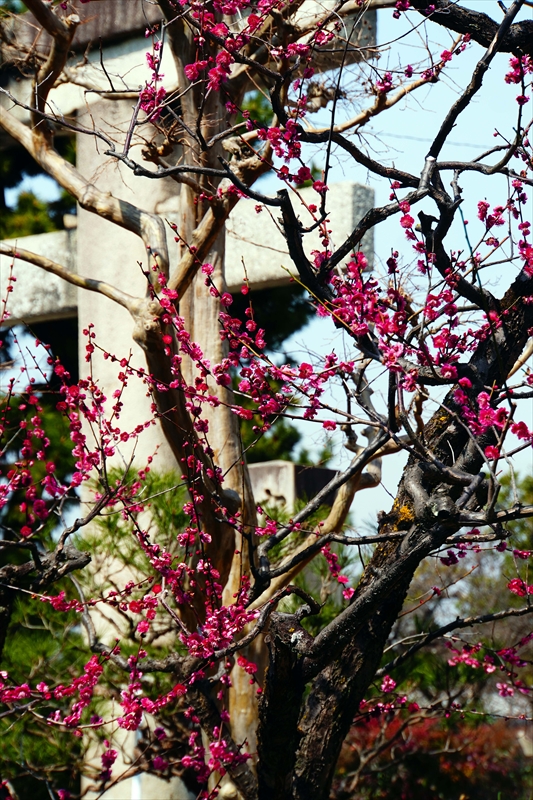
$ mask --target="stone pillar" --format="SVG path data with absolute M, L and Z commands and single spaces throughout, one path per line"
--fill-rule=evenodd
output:
M 105 281 L 134 296 L 143 297 L 147 281 L 141 271 L 150 267 L 143 243 L 139 237 L 96 215 L 80 208 L 78 212 L 77 259 L 79 274 Z M 163 202 L 167 208 L 173 197 L 177 200 L 178 185 L 170 179 L 157 180 L 135 177 L 132 172 L 111 157 L 102 155 L 102 142 L 86 135 L 77 135 L 77 167 L 82 174 L 100 188 L 147 211 L 156 212 Z M 126 358 L 132 353 L 132 366 L 146 368 L 142 350 L 132 339 L 133 321 L 127 310 L 98 293 L 80 290 L 78 297 L 80 377 L 86 373 L 85 350 L 88 338 L 82 333 L 89 323 L 93 323 L 96 336 L 96 343 L 119 359 Z M 131 101 L 104 101 L 90 107 L 91 125 L 122 142 L 132 114 Z M 132 376 L 124 392 L 120 426 L 128 431 L 151 418 L 151 402 L 141 381 Z M 154 467 L 162 471 L 176 465 L 159 426 L 139 438 L 135 451 L 136 462 L 140 465 L 159 447 Z M 121 386 L 117 376 L 121 369 L 119 364 L 103 357 L 97 350 L 93 355 L 93 374 L 100 383 L 105 395 L 111 399 L 113 391 Z M 132 452 L 132 445 L 128 442 L 120 452 L 127 462 Z
M 77 260 L 79 274 L 105 281 L 132 295 L 143 297 L 147 280 L 141 271 L 150 267 L 142 241 L 135 235 L 87 211 L 78 209 Z M 147 211 L 157 212 L 161 204 L 172 207 L 174 197 L 177 203 L 178 184 L 170 180 L 153 180 L 137 177 L 110 157 L 102 155 L 101 141 L 85 135 L 79 135 L 77 145 L 77 169 L 100 188 Z M 133 321 L 127 310 L 98 293 L 79 290 L 78 297 L 80 377 L 84 377 L 90 367 L 85 360 L 86 336 L 82 333 L 89 323 L 93 324 L 97 344 L 119 359 L 126 358 L 132 353 L 131 366 L 146 368 L 143 351 L 132 339 Z M 192 800 L 193 796 L 178 777 L 167 781 L 154 774 L 143 773 L 116 784 L 103 794 L 88 791 L 86 800 L 163 800 Z M 121 428 L 129 431 L 151 418 L 151 401 L 141 380 L 132 375 L 122 396 L 123 404 L 119 422 Z M 132 114 L 131 101 L 99 102 L 90 108 L 91 123 L 111 137 L 122 140 Z M 142 467 L 148 456 L 158 451 L 153 466 L 161 472 L 177 466 L 158 424 L 142 433 L 135 447 L 135 463 Z M 92 370 L 111 406 L 114 391 L 122 387 L 117 375 L 122 371 L 119 363 L 104 359 L 98 348 L 93 354 Z M 134 760 L 135 735 L 119 729 L 113 735 L 112 746 L 119 750 L 119 758 L 113 768 L 114 780 L 126 771 Z M 98 634 L 104 641 L 115 636 L 117 631 L 95 613 Z M 133 453 L 133 442 L 126 442 L 112 463 L 125 467 Z M 133 577 L 129 569 L 119 562 L 115 566 L 121 573 L 116 582 L 122 583 Z M 99 768 L 100 747 L 88 758 L 95 768 Z M 82 790 L 94 783 L 84 779 Z M 101 569 L 108 570 L 114 567 L 106 562 Z M 106 609 L 108 617 L 112 610 Z

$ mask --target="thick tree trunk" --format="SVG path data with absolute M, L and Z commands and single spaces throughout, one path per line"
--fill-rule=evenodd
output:
M 261 717 L 271 716 L 276 718 L 278 725 L 267 730 L 260 726 L 258 740 L 260 759 L 258 766 L 259 800 L 290 800 L 292 793 L 291 780 L 295 755 L 301 735 L 297 728 L 299 713 L 305 688 L 305 681 L 302 668 L 302 659 L 290 645 L 291 637 L 295 634 L 305 637 L 305 633 L 293 615 L 274 613 L 271 619 L 267 638 L 269 659 L 265 683 L 265 689 L 261 699 L 260 710 Z
M 355 715 L 379 666 L 387 639 L 401 609 L 413 574 L 408 573 L 392 595 L 353 638 L 349 640 L 337 658 L 326 666 L 314 680 L 298 724 L 301 740 L 296 754 L 290 798 L 294 800 L 327 800 L 332 780 L 342 744 L 352 724 Z

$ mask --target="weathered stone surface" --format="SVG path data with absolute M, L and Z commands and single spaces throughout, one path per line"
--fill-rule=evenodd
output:
M 72 0 L 64 11 L 63 16 L 75 13 L 79 16 L 80 22 L 73 39 L 72 47 L 74 51 L 82 52 L 91 44 L 97 48 L 100 42 L 106 45 L 144 34 L 145 29 L 161 22 L 162 14 L 157 4 L 146 0 L 110 0 L 100 4 L 96 13 L 93 5 L 76 0 Z M 350 34 L 350 46 L 347 54 L 341 54 L 337 51 L 329 53 L 327 46 L 320 49 L 320 57 L 323 69 L 330 69 L 338 65 L 340 58 L 344 57 L 345 63 L 360 59 L 360 55 L 356 53 L 356 49 L 364 50 L 375 45 L 376 14 L 375 10 L 366 13 Z M 50 46 L 51 38 L 46 32 L 42 32 L 33 14 L 28 12 L 23 15 L 14 16 L 7 25 L 10 35 L 20 46 L 31 47 L 39 52 L 46 53 Z M 335 8 L 335 0 L 325 0 L 321 2 L 309 0 L 304 5 L 299 7 L 293 18 L 293 22 L 314 32 L 316 15 L 323 16 L 324 9 Z
M 83 51 L 91 43 L 98 49 L 99 42 L 106 44 L 126 39 L 144 32 L 147 27 L 161 22 L 162 14 L 157 4 L 151 2 L 126 0 L 108 0 L 104 3 L 100 3 L 96 14 L 94 5 L 73 0 L 64 12 L 64 17 L 76 12 L 81 21 L 75 33 L 72 48 L 77 51 Z M 39 52 L 47 53 L 52 39 L 46 32 L 41 32 L 41 27 L 33 15 L 28 12 L 23 15 L 14 16 L 9 24 L 10 31 L 20 46 L 33 47 Z
M 110 78 L 115 91 L 131 97 L 126 104 L 128 122 L 131 117 L 139 89 L 150 79 L 151 73 L 147 66 L 146 53 L 149 48 L 145 36 L 138 36 L 111 43 L 105 48 L 104 72 L 98 46 L 82 58 L 74 56 L 68 64 L 76 83 L 66 82 L 60 83 L 53 88 L 49 96 L 49 106 L 58 117 L 64 116 L 68 121 L 73 122 L 72 116 L 78 112 L 103 101 L 109 109 L 121 102 L 111 92 Z M 6 88 L 17 101 L 29 107 L 32 103 L 32 83 L 27 78 L 8 81 Z M 169 92 L 176 87 L 176 71 L 170 49 L 166 48 L 163 53 L 161 73 L 165 75 L 163 84 Z M 0 109 L 5 108 L 24 123 L 28 125 L 30 115 L 28 109 L 21 106 L 14 106 L 10 98 L 0 93 Z M 8 134 L 0 129 L 0 149 L 7 149 L 16 146 Z M 113 139 L 117 139 L 117 131 L 108 129 L 104 126 L 101 130 Z M 120 150 L 124 140 L 125 130 L 116 148 Z M 93 129 L 89 119 L 87 129 Z M 57 133 L 62 134 L 60 126 Z
M 58 277 L 44 271 L 38 267 L 16 259 L 13 272 L 16 279 L 13 283 L 13 291 L 9 296 L 7 309 L 9 314 L 8 324 L 12 325 L 22 322 L 38 322 L 77 316 L 77 288 Z M 55 232 L 25 237 L 17 240 L 7 240 L 8 244 L 20 247 L 53 260 L 74 271 L 76 270 L 76 244 L 77 232 L 64 230 Z M 5 297 L 10 271 L 11 258 L 0 256 L 1 296 Z
M 260 213 L 256 212 L 256 201 L 243 199 L 239 202 L 227 226 L 226 251 L 226 281 L 230 291 L 238 291 L 242 285 L 246 270 L 250 285 L 256 288 L 267 288 L 288 283 L 291 275 L 298 274 L 288 255 L 287 246 L 277 219 L 280 210 L 264 208 Z M 343 182 L 330 186 L 327 198 L 327 206 L 330 211 L 328 227 L 334 232 L 334 245 L 340 245 L 367 211 L 373 206 L 374 193 L 371 188 L 352 182 Z M 311 251 L 322 250 L 318 231 L 314 231 L 303 239 L 307 255 L 312 258 Z M 296 212 L 306 227 L 312 223 L 311 216 L 295 194 L 291 199 Z M 363 239 L 362 249 L 371 265 L 373 260 L 373 232 L 369 232 Z M 308 204 L 318 204 L 320 198 L 311 187 L 300 191 L 302 201 Z
M 161 22 L 161 12 L 157 4 L 146 0 L 110 0 L 97 6 L 93 3 L 83 3 L 73 0 L 65 11 L 65 15 L 75 12 L 81 19 L 73 40 L 73 53 L 67 65 L 74 82 L 61 82 L 49 94 L 49 107 L 58 118 L 68 117 L 96 103 L 109 92 L 110 102 L 114 102 L 113 92 L 131 94 L 130 115 L 135 102 L 135 95 L 151 76 L 146 60 L 146 54 L 151 45 L 144 35 L 146 28 Z M 350 34 L 350 44 L 346 52 L 330 51 L 325 47 L 314 55 L 314 69 L 321 72 L 335 68 L 341 56 L 345 64 L 373 57 L 376 40 L 376 10 L 366 12 Z M 48 52 L 51 38 L 39 26 L 32 14 L 26 13 L 2 22 L 5 41 L 0 41 L 0 62 L 9 60 L 12 54 L 6 44 L 20 49 L 20 58 L 29 49 L 42 53 Z M 335 0 L 308 0 L 300 5 L 293 19 L 293 23 L 307 30 L 314 31 L 314 19 L 326 8 L 334 8 Z M 13 73 L 4 85 L 16 100 L 27 105 L 32 105 L 32 83 L 22 75 Z M 170 48 L 163 48 L 161 73 L 164 77 L 163 84 L 169 93 L 177 86 L 177 75 Z M 4 107 L 25 123 L 29 121 L 29 111 L 19 106 L 15 108 L 8 97 L 0 95 L 0 108 Z M 13 142 L 4 131 L 0 129 L 0 149 L 13 148 Z M 349 18 L 345 25 L 352 27 Z M 100 42 L 104 45 L 101 55 Z
M 143 294 L 143 276 L 137 263 L 145 258 L 142 244 L 136 237 L 89 213 L 81 211 L 79 217 L 79 230 L 62 231 L 21 238 L 17 243 L 25 249 L 47 257 L 85 276 L 104 280 L 129 292 Z M 272 216 L 266 207 L 258 214 L 253 200 L 241 200 L 227 226 L 226 253 L 226 281 L 230 291 L 239 291 L 246 273 L 251 287 L 258 289 L 287 284 L 296 270 L 289 258 L 285 241 L 276 219 L 276 208 Z M 131 336 L 129 315 L 106 298 L 83 291 L 78 298 L 78 290 L 61 279 L 19 260 L 15 268 L 16 282 L 9 300 L 10 324 L 43 321 L 77 315 L 78 301 L 83 307 L 83 325 L 104 313 L 107 320 L 124 318 L 125 336 Z M 100 177 L 116 195 L 132 202 L 144 200 L 143 207 L 155 210 L 171 219 L 177 199 L 173 182 L 136 178 L 124 168 L 108 163 Z M 331 186 L 328 198 L 331 226 L 335 233 L 335 244 L 340 244 L 373 203 L 373 190 L 355 183 L 346 182 Z M 96 170 L 97 161 L 93 141 L 82 137 L 78 157 Z M 10 259 L 0 255 L 1 291 L 3 296 L 9 275 Z M 362 248 L 371 265 L 373 257 L 373 235 L 371 231 L 363 239 Z M 312 249 L 321 249 L 318 233 L 313 232 L 306 243 L 307 254 L 311 257 Z M 300 193 L 306 203 L 316 202 L 316 193 L 306 188 Z M 173 235 L 169 227 L 169 249 L 172 256 L 175 252 Z M 104 105 L 105 115 L 112 117 L 116 106 Z
M 279 459 L 266 462 L 249 464 L 250 476 L 256 501 L 261 505 L 273 505 L 290 511 L 294 510 L 297 500 L 313 496 L 332 480 L 337 471 L 326 468 L 302 466 L 289 461 Z
M 149 266 L 144 245 L 138 236 L 88 211 L 79 208 L 78 221 L 77 257 L 79 274 L 104 281 L 133 296 L 142 297 L 145 291 L 146 280 L 142 270 Z M 135 176 L 129 170 L 103 154 L 94 139 L 79 134 L 77 144 L 77 164 L 80 171 L 103 191 L 107 191 L 122 200 L 134 203 L 148 212 L 157 211 L 158 204 L 176 192 L 176 184 L 169 179 L 153 181 Z M 132 338 L 134 323 L 128 311 L 111 300 L 97 293 L 80 290 L 78 300 L 79 330 L 83 331 L 89 323 L 93 322 L 98 344 L 120 359 L 131 355 L 130 365 L 135 368 L 146 368 L 146 362 L 142 351 Z M 130 379 L 127 386 L 122 388 L 118 376 L 121 370 L 119 365 L 96 351 L 92 359 L 92 373 L 100 383 L 106 396 L 111 398 L 116 389 L 123 388 L 121 420 L 122 429 L 130 430 L 152 418 L 151 400 L 143 383 L 137 379 Z M 156 469 L 163 471 L 172 467 L 175 463 L 159 425 L 153 427 L 154 434 L 141 435 L 135 447 L 135 455 L 141 464 L 157 450 Z M 100 102 L 92 107 L 90 115 L 97 126 L 122 132 L 128 123 L 129 103 L 123 100 L 112 103 Z M 134 439 L 121 444 L 119 457 L 126 464 L 134 452 Z M 85 368 L 85 338 L 80 334 L 79 351 L 80 370 Z M 81 121 L 88 122 L 89 115 Z
M 375 10 L 365 11 L 364 16 L 358 9 L 353 16 L 345 18 L 341 23 L 344 27 L 344 35 L 347 39 L 345 51 L 338 48 L 338 40 L 334 40 L 332 48 L 325 46 L 317 48 L 313 56 L 313 65 L 316 70 L 322 72 L 338 68 L 341 62 L 346 65 L 370 58 L 375 57 L 377 15 Z M 323 18 L 324 10 L 328 9 L 332 11 L 338 7 L 335 0 L 308 0 L 299 6 L 291 21 L 299 27 L 309 31 L 309 38 L 314 34 L 318 21 Z M 332 19 L 326 26 L 326 30 L 334 30 L 340 19 L 333 12 Z

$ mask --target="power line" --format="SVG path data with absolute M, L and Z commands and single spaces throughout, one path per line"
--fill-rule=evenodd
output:
M 412 136 L 401 134 L 386 133 L 384 132 L 379 134 L 380 137 L 385 137 L 408 140 L 426 143 L 431 143 L 433 139 Z M 446 144 L 454 146 L 468 147 L 478 149 L 490 149 L 493 145 L 474 144 L 472 143 L 458 142 L 447 140 Z

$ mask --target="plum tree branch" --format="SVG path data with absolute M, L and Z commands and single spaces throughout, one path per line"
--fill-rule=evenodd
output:
M 428 152 L 428 156 L 437 159 L 446 140 L 454 126 L 459 116 L 470 103 L 474 96 L 481 87 L 486 72 L 498 51 L 502 49 L 505 37 L 509 30 L 513 21 L 523 4 L 523 0 L 514 0 L 514 1 L 494 35 L 486 52 L 477 64 L 468 87 L 450 109 Z
M 376 678 L 378 679 L 398 667 L 427 645 L 451 632 L 480 624 L 485 624 L 513 617 L 519 617 L 531 614 L 533 613 L 533 606 L 530 605 L 519 609 L 512 608 L 497 612 L 463 618 L 459 617 L 433 631 L 431 631 L 426 634 L 417 634 L 423 638 L 408 648 L 405 652 L 395 658 L 383 666 L 376 674 Z
M 483 12 L 463 7 L 453 0 L 435 0 L 432 4 L 435 9 L 428 12 L 427 0 L 411 0 L 411 6 L 431 21 L 443 26 L 447 29 L 463 34 L 469 34 L 473 40 L 485 47 L 489 46 L 501 27 L 493 19 Z M 533 21 L 525 20 L 520 22 L 508 25 L 502 34 L 498 49 L 502 52 L 510 52 L 518 56 L 525 54 L 533 55 Z
M 130 311 L 135 308 L 136 298 L 103 281 L 88 278 L 73 272 L 65 267 L 50 259 L 17 246 L 0 242 L 0 254 L 27 262 L 61 278 L 72 285 L 102 294 Z

